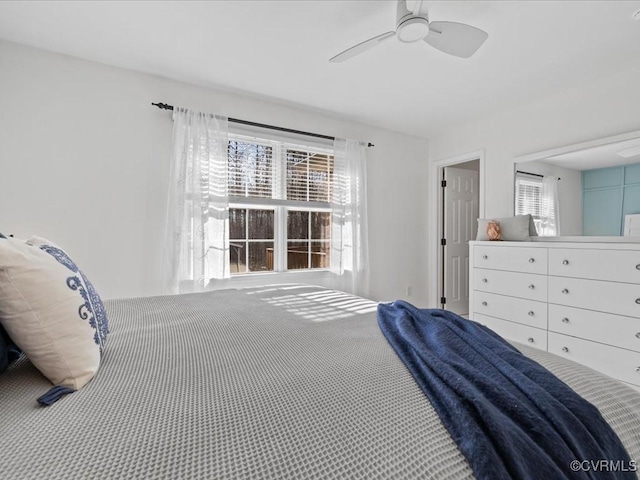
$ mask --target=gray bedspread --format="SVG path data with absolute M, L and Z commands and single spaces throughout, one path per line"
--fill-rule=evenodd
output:
M 0 377 L 0 479 L 68 478 L 74 479 L 345 478 L 410 478 L 451 479 L 474 478 L 468 466 L 430 405 L 379 330 L 373 302 L 317 287 L 281 286 L 195 294 L 106 301 L 111 331 L 99 373 L 86 387 L 45 409 L 35 402 L 51 385 L 24 359 Z M 640 394 L 610 378 L 556 356 L 518 345 L 524 353 L 543 364 L 599 408 L 620 437 L 632 458 L 640 462 Z

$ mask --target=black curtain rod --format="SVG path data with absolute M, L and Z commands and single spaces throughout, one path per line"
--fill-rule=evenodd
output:
M 335 137 L 314 133 L 280 127 L 243 120 L 232 118 L 228 118 L 229 122 L 245 125 L 263 128 L 278 131 L 318 138 L 335 141 Z M 165 110 L 174 110 L 174 106 L 163 103 L 152 103 L 152 105 Z M 365 145 L 368 147 L 374 147 L 375 145 L 369 142 Z
M 545 176 L 541 174 L 532 173 L 518 170 L 516 170 L 516 173 L 524 174 L 527 175 L 534 176 L 542 178 Z M 558 180 L 560 180 L 562 179 L 558 177 Z

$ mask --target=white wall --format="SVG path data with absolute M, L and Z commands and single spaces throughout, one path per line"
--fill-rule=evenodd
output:
M 477 151 L 483 151 L 485 156 L 484 196 L 486 217 L 500 217 L 513 215 L 513 160 L 518 156 L 627 132 L 640 130 L 640 117 L 637 112 L 640 101 L 640 66 L 632 69 L 614 74 L 590 83 L 577 85 L 569 91 L 522 106 L 516 109 L 433 134 L 429 138 L 429 162 L 436 162 Z M 428 251 L 436 251 L 437 232 L 428 231 Z M 428 260 L 428 270 L 432 271 L 437 268 L 437 258 L 432 255 Z M 436 305 L 436 293 L 431 293 L 429 300 L 432 306 Z M 429 187 L 436 185 L 437 179 L 429 178 Z
M 484 150 L 486 162 L 486 215 L 498 217 L 512 215 L 513 181 L 513 159 L 521 155 L 640 129 L 640 116 L 637 109 L 640 101 L 640 66 L 587 84 L 577 85 L 569 91 L 525 105 L 517 109 L 432 135 L 429 140 L 429 160 L 434 161 L 455 156 L 469 151 Z
M 0 231 L 22 237 L 37 234 L 55 241 L 70 253 L 105 298 L 160 294 L 162 255 L 172 122 L 170 113 L 153 108 L 150 103 L 159 101 L 237 118 L 373 142 L 377 146 L 368 150 L 368 187 L 371 272 L 371 297 L 379 301 L 407 297 L 406 288 L 411 286 L 414 293 L 410 300 L 418 304 L 426 303 L 426 219 L 427 141 L 262 99 L 191 85 L 0 41 Z

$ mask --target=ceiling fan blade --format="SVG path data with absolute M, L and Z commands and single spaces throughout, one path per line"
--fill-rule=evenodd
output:
M 334 63 L 338 63 L 343 62 L 357 55 L 374 47 L 380 43 L 392 37 L 396 34 L 393 30 L 382 34 L 360 43 L 346 50 L 331 58 L 329 61 Z
M 443 52 L 457 57 L 468 58 L 474 54 L 482 45 L 488 37 L 487 33 L 475 27 L 463 23 L 440 21 L 429 23 L 430 31 L 424 40 L 433 47 Z

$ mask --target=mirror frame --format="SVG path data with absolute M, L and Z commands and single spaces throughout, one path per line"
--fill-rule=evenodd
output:
M 514 164 L 538 160 L 542 160 L 553 156 L 570 153 L 619 142 L 640 138 L 640 130 L 616 135 L 599 139 L 561 147 L 532 153 L 516 157 L 513 161 Z

